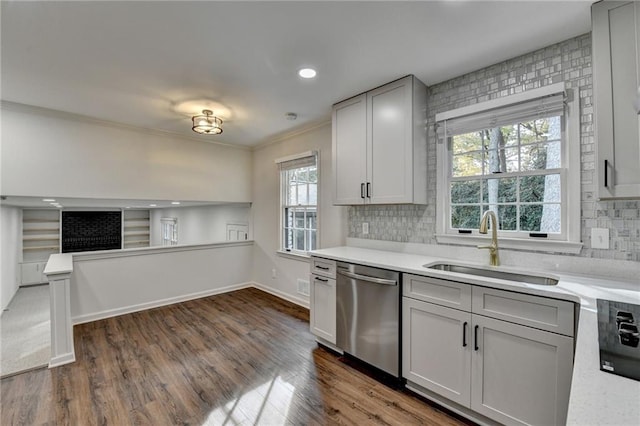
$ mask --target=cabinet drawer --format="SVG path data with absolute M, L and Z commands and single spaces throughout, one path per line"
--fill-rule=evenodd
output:
M 325 259 L 312 257 L 311 262 L 311 273 L 314 274 L 334 278 L 336 277 L 336 262 L 332 260 Z
M 574 304 L 570 302 L 513 292 L 481 287 L 474 287 L 472 291 L 472 312 L 478 314 L 561 334 L 569 336 L 574 336 Z
M 403 279 L 403 294 L 404 296 L 433 303 L 440 305 L 468 311 L 471 311 L 471 286 L 467 284 L 444 280 L 436 278 L 404 274 Z

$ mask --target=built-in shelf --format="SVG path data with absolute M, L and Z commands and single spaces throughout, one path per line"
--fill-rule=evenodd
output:
M 148 247 L 150 244 L 150 210 L 125 210 L 123 213 L 124 217 L 123 236 L 123 248 L 133 248 Z
M 127 245 L 141 244 L 145 244 L 147 245 L 149 244 L 149 240 L 148 239 L 146 240 L 136 240 L 126 241 Z
M 42 262 L 47 261 L 50 254 L 58 253 L 60 249 L 59 243 L 60 239 L 60 212 L 56 209 L 23 209 L 22 245 L 23 263 Z
M 23 236 L 23 241 L 39 241 L 37 240 L 46 241 L 59 241 L 59 236 L 57 235 L 29 235 L 27 236 Z
M 56 252 L 59 250 L 59 246 L 55 245 L 57 246 L 39 246 L 27 247 L 23 247 L 23 251 L 32 251 L 51 250 L 55 250 Z

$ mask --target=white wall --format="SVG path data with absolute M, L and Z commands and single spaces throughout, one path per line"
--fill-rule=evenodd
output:
M 19 208 L 2 205 L 0 208 L 0 310 L 6 308 L 18 289 L 20 276 L 19 275 L 19 268 L 21 245 L 21 226 L 22 212 Z
M 252 252 L 252 242 L 185 248 L 174 248 L 142 249 L 135 253 L 130 251 L 110 254 L 73 254 L 73 272 L 71 278 L 71 316 L 74 323 L 85 322 L 103 318 L 223 292 L 246 286 L 250 281 L 250 271 Z
M 54 111 L 35 109 L 8 103 L 2 103 L 2 121 L 1 190 L 2 195 L 175 200 L 230 202 L 251 202 L 251 152 L 245 149 L 229 147 L 170 135 L 101 123 Z
M 297 279 L 309 280 L 309 266 L 308 261 L 294 259 L 277 253 L 280 246 L 279 216 L 280 204 L 279 171 L 275 159 L 311 150 L 319 150 L 320 179 L 319 196 L 319 248 L 344 245 L 347 232 L 347 208 L 332 205 L 331 123 L 327 123 L 319 127 L 303 133 L 256 149 L 253 154 L 253 237 L 254 241 L 253 280 L 271 289 L 278 294 L 303 304 L 308 304 L 308 297 L 297 294 Z M 275 269 L 277 278 L 272 278 L 272 269 Z
M 151 240 L 151 246 L 158 246 L 162 245 L 160 219 L 164 217 L 174 217 L 178 219 L 178 244 L 193 244 L 226 241 L 226 223 L 241 223 L 249 225 L 249 240 L 251 236 L 250 216 L 251 208 L 249 204 L 240 205 L 221 205 L 155 209 L 150 210 Z

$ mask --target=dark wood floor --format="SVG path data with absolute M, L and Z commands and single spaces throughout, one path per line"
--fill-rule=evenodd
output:
M 169 425 L 181 424 L 208 425 L 263 424 L 268 425 L 293 424 L 405 424 L 458 425 L 463 423 L 430 406 L 407 392 L 393 390 L 355 369 L 336 355 L 318 347 L 309 331 L 307 310 L 255 289 L 238 291 L 80 325 L 74 327 L 77 362 L 53 369 L 38 370 L 3 379 L 0 383 L 2 425 L 126 425 L 130 424 Z

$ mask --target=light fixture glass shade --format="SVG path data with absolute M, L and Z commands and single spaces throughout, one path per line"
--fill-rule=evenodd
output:
M 219 134 L 223 132 L 222 127 L 222 121 L 220 118 L 213 116 L 213 112 L 206 109 L 202 111 L 203 115 L 197 115 L 192 117 L 193 126 L 192 129 L 195 132 L 201 134 Z

